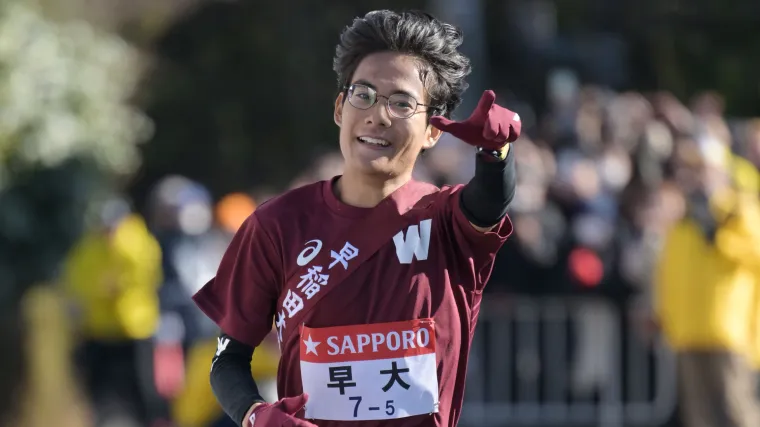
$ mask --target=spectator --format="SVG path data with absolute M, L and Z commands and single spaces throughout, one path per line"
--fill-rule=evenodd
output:
M 680 383 L 682 416 L 687 426 L 746 427 L 759 425 L 760 421 L 751 362 L 755 355 L 750 351 L 756 340 L 753 324 L 757 318 L 755 301 L 760 288 L 760 211 L 756 194 L 748 195 L 732 186 L 730 171 L 703 158 L 689 164 L 682 160 L 679 172 L 682 180 L 694 179 L 688 186 L 686 215 L 668 233 L 657 268 L 655 298 L 657 314 L 668 342 L 676 352 Z
M 162 415 L 158 397 L 153 386 L 153 335 L 157 328 L 159 317 L 158 287 L 161 282 L 161 253 L 158 244 L 138 215 L 131 213 L 125 200 L 116 199 L 105 204 L 100 219 L 101 226 L 81 239 L 72 251 L 66 265 L 64 277 L 64 290 L 81 314 L 78 324 L 78 332 L 82 341 L 79 346 L 79 364 L 87 390 L 97 413 L 97 427 L 121 418 L 130 419 L 136 425 L 142 426 L 158 420 Z

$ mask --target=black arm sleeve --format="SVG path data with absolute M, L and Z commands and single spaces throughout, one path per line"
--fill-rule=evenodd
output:
M 251 362 L 254 349 L 246 344 L 238 341 L 223 332 L 218 339 L 218 349 L 213 358 L 210 376 L 211 387 L 218 402 L 227 415 L 239 425 L 244 425 L 243 420 L 248 409 L 256 402 L 265 402 L 259 393 L 258 388 L 251 374 Z
M 487 227 L 495 225 L 506 215 L 508 206 L 514 197 L 516 184 L 514 152 L 514 146 L 511 146 L 505 159 L 500 161 L 492 158 L 488 158 L 486 153 L 476 153 L 476 168 L 475 175 L 469 183 L 462 190 L 460 201 L 460 206 L 466 218 L 473 224 L 480 227 Z

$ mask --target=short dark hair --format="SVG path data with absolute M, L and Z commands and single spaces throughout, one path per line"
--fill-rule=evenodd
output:
M 457 50 L 463 40 L 462 30 L 452 25 L 442 22 L 426 12 L 418 11 L 410 11 L 399 13 L 387 10 L 378 10 L 367 13 L 364 17 L 356 17 L 351 26 L 346 27 L 341 34 L 333 62 L 333 68 L 337 75 L 338 90 L 342 91 L 349 84 L 358 65 L 368 55 L 379 52 L 390 51 L 408 54 L 420 60 L 420 77 L 424 84 L 431 104 L 435 107 L 435 114 L 448 117 L 461 102 L 462 96 L 468 85 L 464 78 L 471 72 L 470 60 Z

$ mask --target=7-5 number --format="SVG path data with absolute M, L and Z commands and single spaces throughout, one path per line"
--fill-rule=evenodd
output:
M 348 399 L 356 402 L 353 413 L 354 418 L 358 417 L 358 412 L 359 406 L 362 400 L 362 396 L 353 396 Z M 386 403 L 386 411 L 385 411 L 387 415 L 392 416 L 395 412 L 395 408 L 393 404 L 395 402 L 392 400 L 388 400 Z M 375 409 L 377 408 L 372 408 Z

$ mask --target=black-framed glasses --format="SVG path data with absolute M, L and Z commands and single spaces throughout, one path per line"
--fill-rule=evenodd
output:
M 386 109 L 390 115 L 397 118 L 406 119 L 414 115 L 417 111 L 418 107 L 431 107 L 430 105 L 422 104 L 409 95 L 399 93 L 388 96 L 381 95 L 372 87 L 359 83 L 355 83 L 346 87 L 348 100 L 351 105 L 357 109 L 366 110 L 370 108 L 376 104 L 380 98 L 386 98 Z

